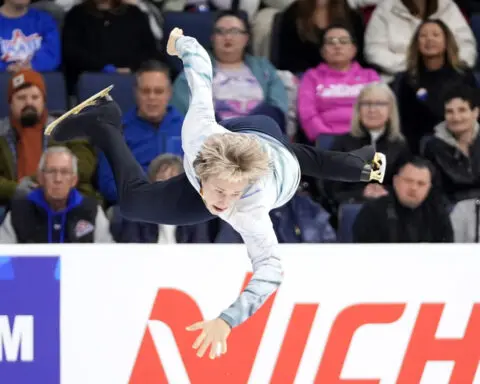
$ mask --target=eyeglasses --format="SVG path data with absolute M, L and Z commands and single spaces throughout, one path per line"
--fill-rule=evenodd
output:
M 385 101 L 361 101 L 359 104 L 360 107 L 367 108 L 373 108 L 377 107 L 378 108 L 387 107 L 391 104 L 389 102 Z
M 67 177 L 72 175 L 73 173 L 73 171 L 69 169 L 65 168 L 58 169 L 54 168 L 47 168 L 43 170 L 43 173 L 47 176 L 52 177 L 57 175 L 57 174 L 61 176 L 62 177 Z
M 349 37 L 339 37 L 341 38 L 335 37 L 331 37 L 333 38 L 329 38 L 325 39 L 325 44 L 328 45 L 334 45 L 338 43 L 338 44 L 343 45 L 347 45 L 352 43 L 352 39 Z
M 214 33 L 223 36 L 229 34 L 236 36 L 247 34 L 247 31 L 244 30 L 239 28 L 231 28 L 227 29 L 223 28 L 214 28 Z

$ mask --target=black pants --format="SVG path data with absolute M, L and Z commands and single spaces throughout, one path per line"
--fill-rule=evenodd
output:
M 130 220 L 175 225 L 188 225 L 207 221 L 214 217 L 206 208 L 201 196 L 190 183 L 184 173 L 168 180 L 151 183 L 127 146 L 121 131 L 119 114 L 113 108 L 111 104 L 105 104 L 95 108 L 85 111 L 62 123 L 53 134 L 54 139 L 62 141 L 85 135 L 104 153 L 113 171 L 117 189 L 119 207 L 124 217 Z M 375 152 L 373 147 L 366 147 L 357 153 L 348 153 L 325 151 L 309 146 L 289 143 L 274 120 L 265 116 L 247 116 L 249 117 L 229 119 L 221 124 L 232 132 L 255 131 L 272 136 L 289 148 L 297 158 L 303 175 L 339 181 L 359 182 L 365 163 L 372 160 Z

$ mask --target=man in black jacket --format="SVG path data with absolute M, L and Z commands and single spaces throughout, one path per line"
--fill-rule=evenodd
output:
M 38 169 L 37 178 L 40 187 L 25 195 L 14 197 L 6 217 L 0 228 L 0 243 L 74 243 L 113 242 L 109 229 L 109 223 L 102 209 L 95 199 L 82 196 L 75 188 L 78 170 L 77 160 L 67 147 L 50 147 L 42 155 Z
M 404 243 L 453 242 L 453 231 L 447 209 L 431 188 L 433 171 L 429 161 L 416 157 L 406 161 L 399 169 L 393 180 L 394 193 L 369 202 L 363 206 L 356 219 L 353 229 L 353 236 L 354 242 L 363 243 Z

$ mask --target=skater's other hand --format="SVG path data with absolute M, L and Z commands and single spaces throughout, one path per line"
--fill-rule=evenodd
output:
M 363 194 L 365 198 L 377 198 L 382 197 L 388 195 L 388 191 L 380 184 L 376 183 L 370 183 L 365 186 Z
M 175 28 L 171 31 L 167 44 L 167 53 L 172 56 L 178 56 L 178 52 L 176 48 L 176 42 L 179 38 L 183 36 L 183 30 L 179 28 Z
M 231 328 L 225 321 L 219 318 L 213 320 L 198 322 L 185 328 L 189 331 L 203 330 L 197 338 L 191 348 L 197 349 L 197 357 L 203 357 L 203 356 L 210 345 L 210 351 L 209 356 L 211 360 L 221 356 L 227 352 L 227 345 L 226 340 L 231 332 Z
M 117 73 L 124 74 L 130 74 L 131 72 L 130 68 L 117 68 Z

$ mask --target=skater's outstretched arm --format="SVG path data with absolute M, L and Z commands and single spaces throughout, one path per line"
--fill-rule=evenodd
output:
M 220 314 L 220 317 L 232 327 L 238 326 L 250 317 L 263 305 L 270 295 L 276 291 L 280 285 L 283 279 L 283 272 L 280 259 L 277 252 L 278 241 L 267 208 L 260 207 L 238 214 L 236 218 L 234 227 L 240 234 L 247 248 L 248 253 L 252 263 L 253 275 L 247 286 L 234 303 L 227 309 Z
M 213 93 L 212 89 L 213 73 L 211 59 L 207 52 L 195 38 L 187 36 L 183 36 L 183 32 L 179 29 L 174 29 L 170 36 L 167 48 L 170 54 L 178 56 L 183 62 L 185 75 L 189 86 L 190 94 L 190 101 L 189 106 L 182 129 L 182 145 L 185 155 L 189 160 L 194 161 L 206 138 L 215 133 L 223 133 L 228 131 L 216 123 L 213 101 Z

